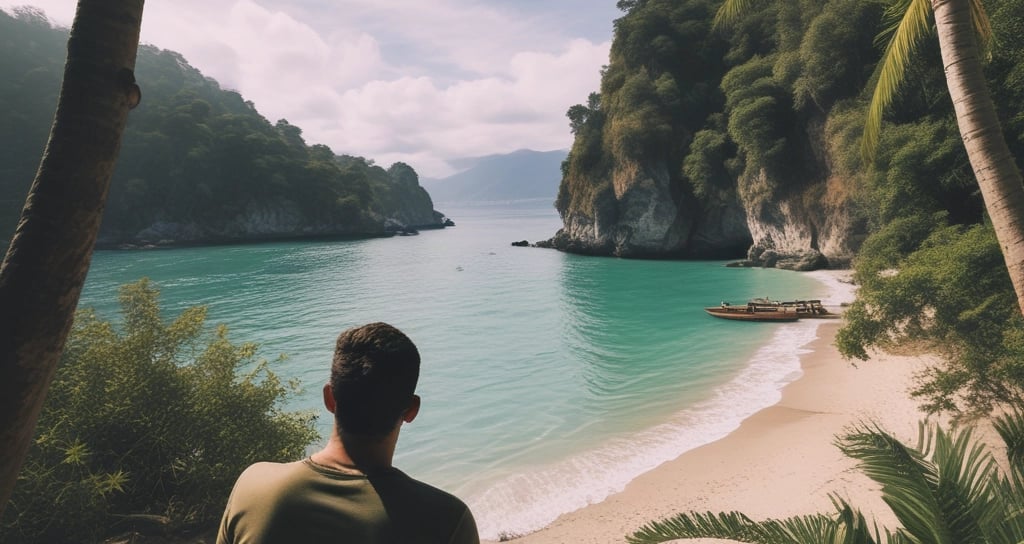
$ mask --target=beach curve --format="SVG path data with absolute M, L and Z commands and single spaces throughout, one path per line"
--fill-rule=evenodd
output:
M 917 437 L 918 422 L 926 417 L 907 393 L 917 372 L 936 361 L 933 355 L 904 356 L 881 354 L 855 366 L 840 355 L 833 344 L 840 323 L 831 321 L 818 324 L 816 338 L 799 358 L 803 375 L 783 388 L 780 401 L 745 419 L 736 430 L 721 439 L 688 451 L 632 480 L 619 492 L 607 496 L 602 501 L 560 516 L 545 528 L 514 540 L 522 544 L 624 542 L 624 537 L 646 523 L 684 511 L 741 511 L 756 519 L 831 511 L 830 492 L 846 498 L 884 526 L 895 526 L 895 518 L 882 501 L 876 485 L 856 470 L 853 463 L 833 445 L 834 437 L 850 426 L 863 421 L 875 421 L 904 441 Z M 814 276 L 830 285 L 829 305 L 852 300 L 853 289 L 846 280 L 848 272 L 820 272 Z M 708 539 L 689 542 L 723 542 Z

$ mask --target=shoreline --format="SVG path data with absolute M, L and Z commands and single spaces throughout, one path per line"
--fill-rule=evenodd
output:
M 854 364 L 842 358 L 833 344 L 840 322 L 824 321 L 818 325 L 816 339 L 802 348 L 811 350 L 799 357 L 803 375 L 783 388 L 781 401 L 746 418 L 737 429 L 723 438 L 684 453 L 631 481 L 623 490 L 587 507 L 562 515 L 543 529 L 514 539 L 519 544 L 541 544 L 567 542 L 594 543 L 623 542 L 625 537 L 646 523 L 686 511 L 740 511 L 755 519 L 793 516 L 834 510 L 828 494 L 838 494 L 883 526 L 894 526 L 895 519 L 880 497 L 875 484 L 855 469 L 854 461 L 845 458 L 833 444 L 835 436 L 851 425 L 869 421 L 878 423 L 902 440 L 916 441 L 918 421 L 925 418 L 907 392 L 915 373 L 936 360 L 930 355 L 900 356 L 876 353 L 870 361 Z M 724 542 L 707 539 L 690 542 Z

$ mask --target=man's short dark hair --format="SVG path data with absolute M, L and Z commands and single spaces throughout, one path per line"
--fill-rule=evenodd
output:
M 405 410 L 410 406 L 419 376 L 420 358 L 417 348 L 407 336 L 393 326 L 378 322 L 349 329 L 341 333 L 337 339 L 330 380 L 336 405 L 335 418 L 340 431 L 360 435 L 384 436 L 395 428 Z

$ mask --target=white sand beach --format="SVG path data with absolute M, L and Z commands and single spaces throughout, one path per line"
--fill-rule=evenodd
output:
M 746 419 L 740 428 L 723 439 L 688 452 L 635 479 L 623 491 L 577 511 L 562 516 L 545 529 L 514 540 L 521 544 L 623 542 L 625 536 L 650 521 L 684 511 L 740 511 L 756 519 L 833 511 L 828 494 L 837 493 L 885 526 L 896 523 L 871 481 L 854 469 L 854 464 L 833 445 L 834 437 L 853 424 L 870 421 L 879 423 L 903 441 L 916 442 L 918 423 L 924 417 L 908 394 L 915 373 L 933 361 L 932 356 L 902 356 L 879 354 L 867 362 L 852 363 L 842 358 L 833 344 L 839 322 L 822 322 L 810 352 L 801 357 L 803 375 L 784 389 L 781 402 Z

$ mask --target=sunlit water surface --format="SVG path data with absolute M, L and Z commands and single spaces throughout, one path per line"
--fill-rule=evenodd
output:
M 798 354 L 815 336 L 815 323 L 757 324 L 723 321 L 706 316 L 701 307 L 751 298 L 829 298 L 828 286 L 807 275 L 774 270 L 725 268 L 722 262 L 643 261 L 575 256 L 551 250 L 511 247 L 511 241 L 547 239 L 560 227 L 560 220 L 548 202 L 521 202 L 443 209 L 458 226 L 407 237 L 353 241 L 283 242 L 240 246 L 97 252 L 81 302 L 108 318 L 117 318 L 116 287 L 147 276 L 159 287 L 168 317 L 192 305 L 208 305 L 210 322 L 228 324 L 233 342 L 256 341 L 267 360 L 289 355 L 272 369 L 284 378 L 297 378 L 305 389 L 288 407 L 322 411 L 319 392 L 327 377 L 334 339 L 346 327 L 378 320 L 394 324 L 416 341 L 424 361 L 420 389 L 424 405 L 416 422 L 403 428 L 396 464 L 406 472 L 457 493 L 471 505 L 484 537 L 535 530 L 561 514 L 602 499 L 640 474 L 685 451 L 726 435 L 750 414 L 779 400 L 781 387 L 799 376 Z M 331 418 L 323 416 L 318 423 L 326 438 Z

